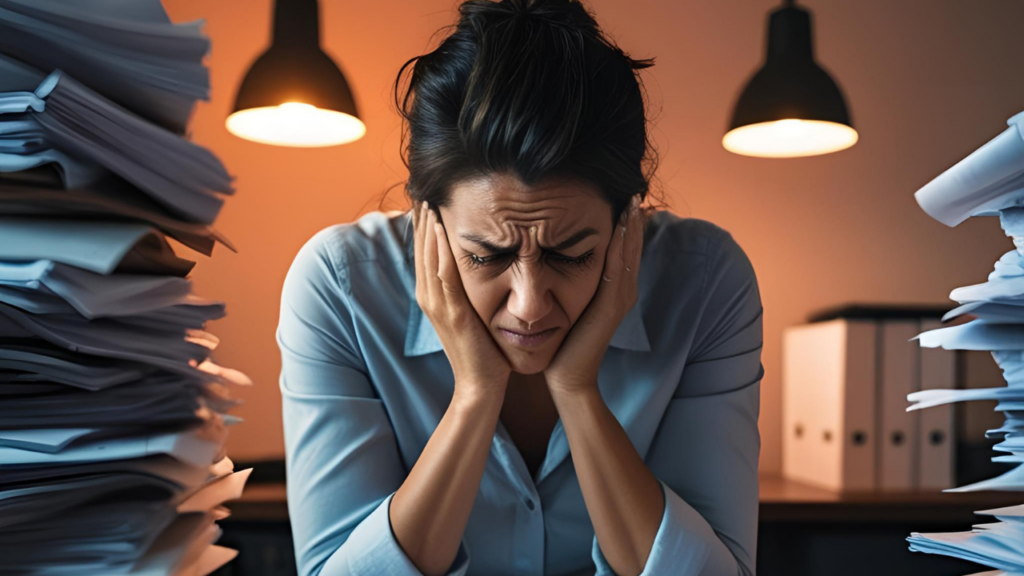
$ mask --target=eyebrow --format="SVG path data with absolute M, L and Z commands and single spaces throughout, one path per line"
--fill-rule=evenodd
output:
M 587 227 L 580 230 L 565 240 L 554 246 L 549 247 L 541 246 L 542 249 L 553 251 L 561 251 L 569 248 L 575 245 L 584 239 L 590 236 L 600 234 L 594 227 Z M 500 246 L 490 243 L 481 236 L 474 234 L 466 233 L 460 235 L 461 238 L 470 241 L 495 254 L 504 253 L 508 253 L 518 251 L 520 245 L 508 246 Z

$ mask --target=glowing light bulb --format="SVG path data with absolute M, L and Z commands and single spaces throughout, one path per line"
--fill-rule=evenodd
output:
M 298 102 L 287 102 L 276 106 L 270 106 L 241 110 L 230 115 L 226 121 L 227 130 L 235 135 L 249 140 L 266 144 L 297 147 L 319 147 L 339 145 L 354 141 L 362 137 L 366 131 L 365 124 L 354 116 L 337 111 L 318 108 L 309 104 Z
M 839 123 L 815 120 L 783 119 L 744 126 L 731 130 L 723 137 L 722 144 L 730 152 L 748 156 L 774 158 L 800 157 L 819 155 L 835 152 L 851 147 L 858 141 L 858 133 L 853 128 Z

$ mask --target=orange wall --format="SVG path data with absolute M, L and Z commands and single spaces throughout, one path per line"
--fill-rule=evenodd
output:
M 954 304 L 947 297 L 953 287 L 984 281 L 997 257 L 1013 247 L 992 218 L 974 219 L 952 230 L 926 217 L 912 198 L 916 189 L 1006 127 L 1005 119 L 1024 108 L 1024 75 L 1009 72 L 1020 68 L 1020 22 L 1024 21 L 1024 3 L 1014 0 L 875 0 L 807 2 L 814 15 L 817 57 L 844 88 L 861 141 L 851 150 L 815 158 L 783 160 L 752 159 L 727 153 L 719 143 L 737 92 L 761 60 L 766 13 L 781 2 L 762 0 L 671 1 L 667 0 L 589 0 L 600 22 L 632 57 L 657 57 L 656 65 L 644 73 L 657 121 L 654 137 L 662 157 L 660 180 L 675 213 L 708 219 L 730 230 L 750 255 L 759 277 L 765 311 L 764 379 L 762 385 L 762 471 L 777 471 L 781 462 L 781 329 L 804 319 L 809 311 L 849 300 Z M 316 150 L 271 147 L 238 140 L 223 127 L 243 71 L 267 44 L 271 0 L 163 0 L 175 22 L 204 18 L 211 38 L 212 101 L 198 106 L 191 127 L 195 140 L 216 152 L 236 177 L 237 195 L 229 200 L 216 224 L 241 250 L 237 255 L 219 246 L 212 260 L 180 248 L 200 261 L 192 275 L 198 294 L 227 302 L 228 316 L 208 326 L 222 341 L 214 356 L 219 363 L 245 371 L 256 383 L 235 413 L 247 420 L 232 430 L 228 451 L 235 460 L 281 457 L 283 448 L 278 387 L 279 353 L 274 339 L 282 281 L 295 252 L 313 233 L 332 223 L 347 222 L 378 206 L 385 189 L 402 181 L 406 173 L 399 156 L 399 118 L 390 105 L 390 86 L 402 62 L 433 47 L 430 34 L 455 20 L 457 0 L 401 0 L 384 3 L 322 0 L 322 43 L 348 76 L 369 131 L 362 140 L 346 146 Z M 384 209 L 405 209 L 404 190 L 398 185 L 388 194 Z

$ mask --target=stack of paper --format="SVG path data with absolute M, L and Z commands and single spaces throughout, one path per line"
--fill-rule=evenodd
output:
M 1017 464 L 1013 468 L 997 477 L 960 487 L 942 490 L 946 492 L 966 492 L 987 490 L 1024 491 L 1024 111 L 1008 119 L 1009 128 L 920 189 L 915 196 L 919 204 L 930 216 L 952 227 L 972 216 L 999 216 L 1001 226 L 1016 248 L 1005 253 L 996 263 L 986 282 L 953 290 L 949 296 L 960 304 L 943 317 L 944 322 L 967 314 L 973 319 L 957 325 L 928 331 L 916 336 L 921 346 L 954 350 L 989 350 L 1006 379 L 1007 387 L 992 388 L 923 390 L 906 396 L 913 403 L 907 410 L 917 410 L 959 401 L 995 400 L 995 410 L 1004 413 L 1005 423 L 1001 428 L 986 430 L 986 437 L 1002 439 L 992 449 L 1006 454 L 994 456 L 993 461 Z M 981 573 L 987 576 L 1024 574 L 1024 505 L 976 512 L 995 516 L 999 522 L 974 525 L 972 532 L 946 533 L 912 533 L 908 540 L 912 551 L 949 555 L 993 567 L 996 571 Z
M 182 134 L 197 99 L 209 99 L 209 73 L 201 61 L 209 49 L 209 40 L 201 32 L 202 21 L 180 24 L 171 23 L 159 0 L 0 0 L 0 51 L 42 70 L 61 69 L 78 78 L 106 97 L 172 131 Z
M 1021 544 L 1024 540 L 1024 505 L 977 511 L 975 513 L 995 516 L 1000 522 L 977 524 L 971 532 L 936 533 L 922 534 L 914 533 L 912 550 L 948 555 L 995 567 L 999 570 L 980 573 L 978 574 L 1019 574 L 1024 561 L 1024 552 L 1021 548 Z
M 240 496 L 251 470 L 236 471 L 223 449 L 229 427 L 242 420 L 227 413 L 238 404 L 237 387 L 252 385 L 243 373 L 217 365 L 212 356 L 220 340 L 205 325 L 225 315 L 225 304 L 196 296 L 189 275 L 196 263 L 176 255 L 168 237 L 209 256 L 217 241 L 235 250 L 212 226 L 226 195 L 233 193 L 230 176 L 215 155 L 183 136 L 195 100 L 208 97 L 208 73 L 201 61 L 210 46 L 198 23 L 172 25 L 158 0 L 0 0 L 0 574 L 206 575 L 232 559 L 238 552 L 214 545 L 221 533 L 216 521 L 229 515 L 223 503 Z
M 9 152 L 5 154 L 6 172 L 19 171 L 52 162 L 58 167 L 65 187 L 77 188 L 94 183 L 109 172 L 137 186 L 140 193 L 148 196 L 174 215 L 187 221 L 208 224 L 215 219 L 223 203 L 221 195 L 233 193 L 230 177 L 217 158 L 207 150 L 118 106 L 61 71 L 56 69 L 30 90 L 0 90 L 0 142 Z M 5 56 L 10 68 L 23 65 Z

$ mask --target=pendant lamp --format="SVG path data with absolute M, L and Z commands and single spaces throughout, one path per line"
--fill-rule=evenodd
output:
M 266 144 L 299 147 L 315 147 L 339 145 L 357 140 L 365 134 L 366 128 L 360 118 L 348 82 L 336 64 L 320 47 L 318 0 L 275 0 L 272 44 L 251 66 L 240 85 L 232 112 L 225 121 L 228 131 L 242 138 Z
M 769 14 L 767 53 L 763 66 L 753 76 L 737 100 L 729 127 L 721 143 L 729 152 L 749 156 L 775 158 L 803 157 L 830 153 L 848 148 L 858 141 L 858 133 L 854 128 L 841 90 L 832 78 L 814 59 L 811 13 L 795 5 L 794 0 L 785 0 L 782 7 Z

